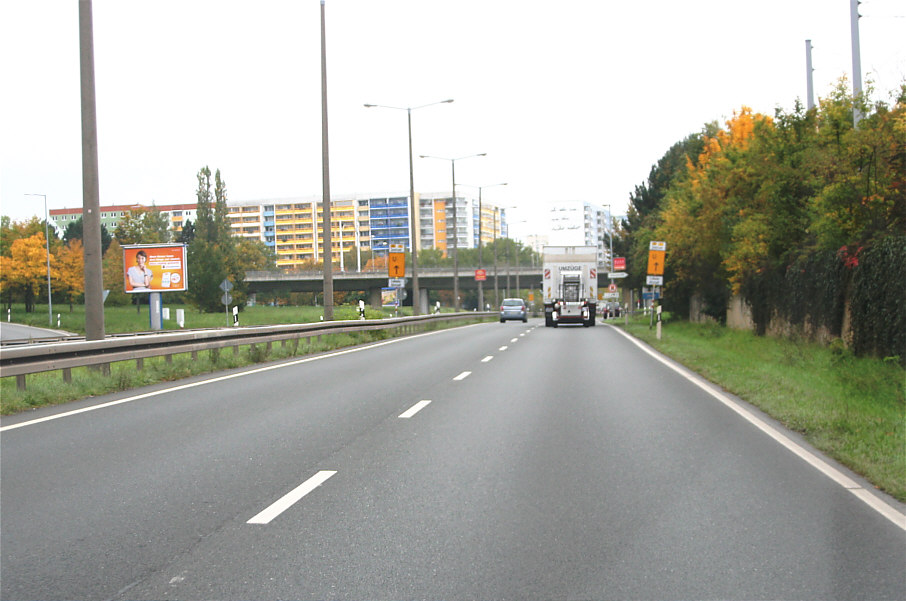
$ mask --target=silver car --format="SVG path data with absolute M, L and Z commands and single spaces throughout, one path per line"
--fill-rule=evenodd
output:
M 508 298 L 503 300 L 500 310 L 500 322 L 502 323 L 506 321 L 516 319 L 527 323 L 528 311 L 525 301 L 520 298 Z

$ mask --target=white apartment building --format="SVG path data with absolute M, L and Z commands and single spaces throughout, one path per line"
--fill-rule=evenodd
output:
M 548 212 L 548 244 L 555 246 L 596 246 L 599 266 L 610 266 L 610 238 L 609 225 L 611 221 L 609 212 L 605 207 L 582 201 L 562 201 L 552 204 Z

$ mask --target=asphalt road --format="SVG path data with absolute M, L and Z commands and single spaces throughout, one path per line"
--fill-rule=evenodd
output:
M 906 593 L 906 540 L 901 506 L 870 492 L 868 485 L 831 463 L 803 458 L 794 435 L 743 419 L 732 397 L 725 402 L 641 349 L 611 327 L 544 329 L 535 319 L 528 323 L 486 324 L 416 336 L 320 357 L 173 383 L 3 419 L 0 455 L 0 599 L 21 599 L 902 599 Z
M 0 322 L 0 340 L 6 341 L 23 340 L 38 338 L 57 337 L 71 334 L 68 332 L 45 328 L 41 328 L 8 322 Z

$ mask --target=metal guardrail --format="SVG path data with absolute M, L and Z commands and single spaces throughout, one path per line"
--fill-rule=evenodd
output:
M 268 349 L 274 343 L 330 334 L 396 329 L 399 335 L 414 333 L 438 322 L 483 319 L 496 316 L 496 313 L 463 312 L 463 313 L 403 317 L 374 320 L 333 321 L 316 323 L 243 327 L 110 336 L 100 341 L 75 340 L 69 337 L 63 341 L 59 339 L 45 339 L 34 343 L 0 347 L 0 377 L 17 377 L 17 388 L 24 390 L 26 386 L 26 375 L 43 372 L 62 370 L 64 381 L 71 381 L 71 369 L 77 367 L 100 366 L 107 373 L 111 362 L 135 360 L 140 370 L 144 358 L 164 356 L 169 361 L 172 355 L 233 347 L 237 353 L 239 346 L 266 344 Z

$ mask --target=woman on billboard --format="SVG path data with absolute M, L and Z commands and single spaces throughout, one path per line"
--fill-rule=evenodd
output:
M 139 250 L 135 257 L 136 265 L 130 267 L 127 271 L 127 277 L 133 292 L 142 291 L 150 291 L 150 286 L 153 274 L 150 268 L 146 266 L 147 260 L 147 255 L 144 250 Z

